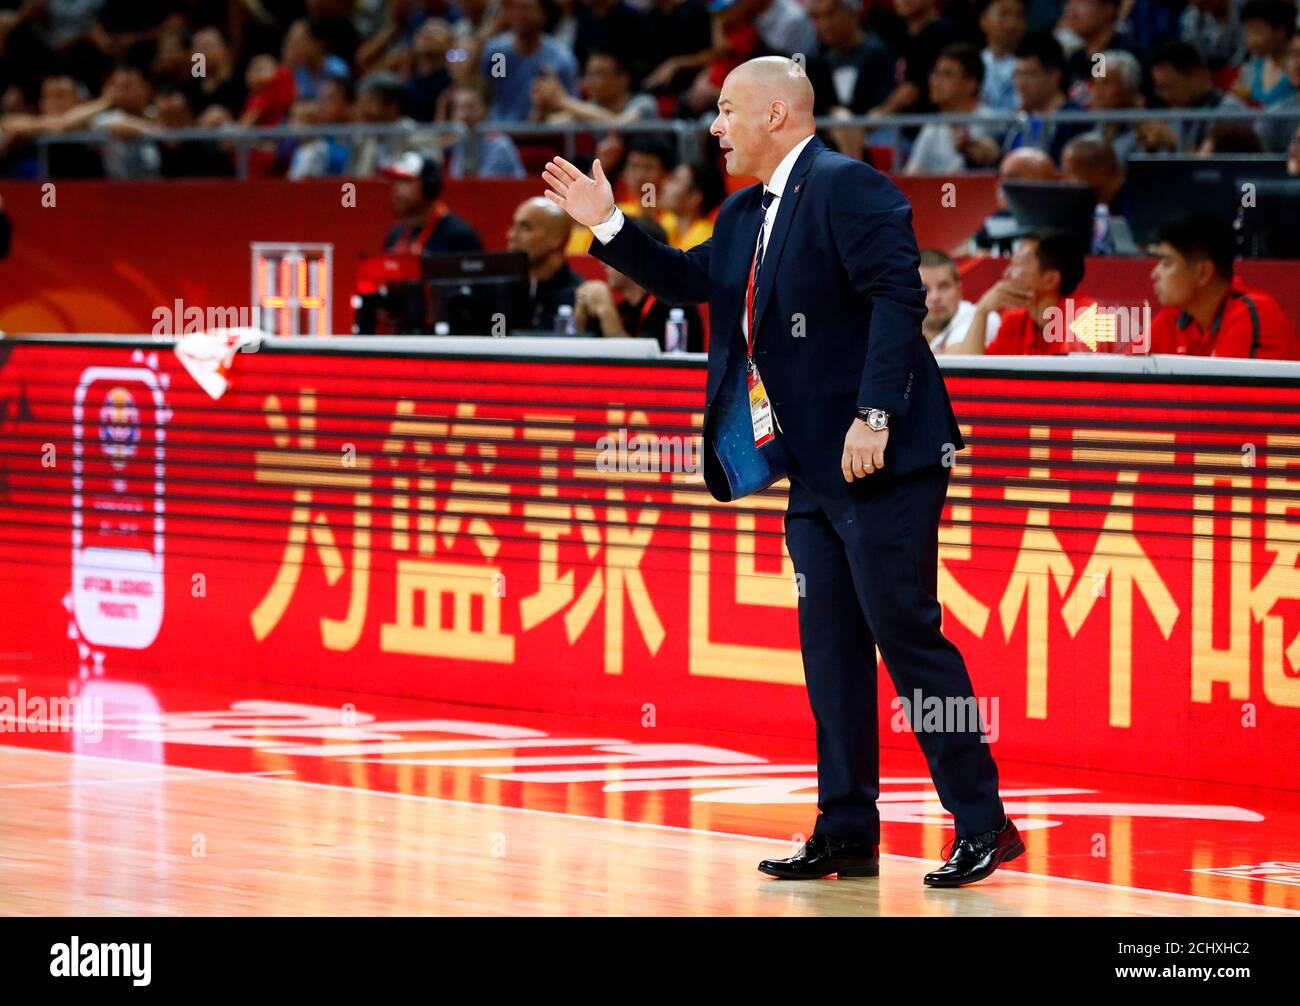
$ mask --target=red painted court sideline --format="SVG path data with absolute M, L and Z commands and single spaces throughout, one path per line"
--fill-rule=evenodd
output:
M 1300 867 L 1293 843 L 1300 821 L 1295 793 L 1010 763 L 1004 766 L 1001 793 L 1029 851 L 976 887 L 944 892 L 921 886 L 952 832 L 918 755 L 883 750 L 881 877 L 789 883 L 758 874 L 756 862 L 798 846 L 815 811 L 816 780 L 811 742 L 522 713 L 514 710 L 276 688 L 197 692 L 102 680 L 81 683 L 7 675 L 5 694 L 72 695 L 103 717 L 71 731 L 0 733 L 1 906 L 18 915 L 582 915 L 1265 916 L 1300 915 Z

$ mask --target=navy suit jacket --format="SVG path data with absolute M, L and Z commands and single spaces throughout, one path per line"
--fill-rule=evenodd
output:
M 943 461 L 964 446 L 942 375 L 921 329 L 926 309 L 910 205 L 890 179 L 865 164 L 833 151 L 814 135 L 799 155 L 786 183 L 765 253 L 755 306 L 754 354 L 785 443 L 811 488 L 826 499 L 842 500 L 864 491 L 865 483 L 890 479 Z M 703 439 L 705 481 L 715 498 L 728 501 L 731 492 L 714 450 L 709 410 L 729 368 L 744 365 L 746 350 L 741 324 L 749 270 L 761 220 L 761 183 L 734 193 L 720 207 L 712 238 L 684 252 L 659 243 L 637 227 L 625 224 L 607 245 L 594 239 L 590 252 L 671 305 L 709 303 L 711 332 Z M 846 483 L 840 465 L 844 441 L 859 404 L 891 413 L 884 469 Z

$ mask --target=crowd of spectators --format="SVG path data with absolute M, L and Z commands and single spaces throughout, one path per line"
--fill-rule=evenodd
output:
M 755 54 L 778 53 L 802 59 L 815 86 L 818 114 L 837 118 L 954 111 L 990 120 L 962 127 L 934 125 L 906 132 L 906 161 L 890 166 L 911 173 L 951 173 L 992 167 L 1021 146 L 1045 150 L 1058 166 L 1066 143 L 1090 127 L 1043 121 L 1043 115 L 1062 110 L 1258 108 L 1280 110 L 1253 123 L 1182 122 L 1160 114 L 1136 124 L 1108 124 L 1096 130 L 1123 161 L 1134 152 L 1287 151 L 1300 121 L 1300 43 L 1293 0 L 0 0 L 0 168 L 7 177 L 33 177 L 38 170 L 34 137 L 81 129 L 103 131 L 105 143 L 52 149 L 51 177 L 217 175 L 233 172 L 229 145 L 168 141 L 169 129 L 194 126 L 370 123 L 410 127 L 436 122 L 575 123 L 593 126 L 590 153 L 618 165 L 626 152 L 619 134 L 598 128 L 659 119 L 708 120 L 727 71 Z M 306 142 L 288 140 L 257 149 L 249 167 L 254 174 L 300 177 L 371 173 L 401 151 L 339 135 Z M 515 141 L 500 131 L 429 141 L 453 176 L 520 177 L 526 166 Z M 859 126 L 828 129 L 827 138 L 851 156 L 870 158 L 872 129 Z M 1010 124 L 990 117 L 1018 110 L 1026 114 Z
M 398 208 L 403 179 L 422 193 L 404 232 L 390 240 L 437 250 L 454 219 L 435 197 L 443 178 L 523 178 L 560 142 L 542 127 L 586 126 L 577 142 L 580 166 L 599 156 L 616 183 L 621 207 L 674 247 L 688 248 L 708 237 L 727 186 L 706 130 L 727 72 L 750 57 L 775 52 L 801 60 L 815 88 L 817 114 L 833 122 L 821 135 L 848 156 L 873 161 L 883 136 L 902 137 L 902 161 L 881 166 L 907 174 L 952 175 L 972 170 L 996 171 L 1000 180 L 1059 180 L 1089 185 L 1108 224 L 1080 254 L 1130 253 L 1123 227 L 1126 165 L 1135 154 L 1274 153 L 1300 176 L 1300 47 L 1295 0 L 0 0 L 0 178 L 139 178 L 249 175 L 288 178 L 390 176 Z M 591 236 L 528 204 L 516 217 L 511 246 L 538 252 L 535 281 L 574 294 L 579 315 L 612 330 L 621 324 L 606 297 L 578 287 L 556 256 L 586 251 Z M 1007 288 L 1025 291 L 1050 273 L 1063 290 L 1071 284 L 1068 261 L 1053 235 L 1027 236 L 1010 227 L 1003 205 L 964 247 L 928 253 L 922 271 L 938 277 L 949 253 L 1010 254 Z M 961 306 L 962 313 L 930 320 L 937 351 L 1001 352 L 997 347 L 1034 345 L 1033 325 L 1009 326 L 985 300 Z M 316 126 L 314 135 L 260 141 L 242 152 L 221 134 L 231 126 Z M 629 128 L 664 119 L 698 127 L 701 156 L 682 162 L 670 133 Z M 1086 110 L 1150 110 L 1150 118 L 1099 124 L 1053 121 L 1052 112 Z M 965 113 L 972 121 L 885 132 L 884 115 Z M 1253 108 L 1262 114 L 1234 121 L 1179 120 L 1173 111 Z M 89 130 L 96 140 L 51 144 L 40 157 L 37 138 Z M 1234 279 L 1219 268 L 1209 288 L 1225 305 Z M 214 140 L 169 135 L 185 126 L 212 130 Z M 342 128 L 353 123 L 394 128 L 366 133 Z M 1182 253 L 1217 261 L 1203 244 Z M 434 123 L 459 123 L 464 131 L 430 130 Z M 511 124 L 539 127 L 512 138 Z M 1054 302 L 1045 288 L 1037 308 Z M 1027 307 L 998 302 L 1003 312 Z

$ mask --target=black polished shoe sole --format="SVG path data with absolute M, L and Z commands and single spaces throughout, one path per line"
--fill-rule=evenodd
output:
M 986 870 L 957 880 L 931 879 L 928 875 L 923 880 L 924 885 L 939 888 L 952 888 L 969 885 L 987 878 L 1002 864 L 1016 859 L 1026 851 L 1023 841 L 1018 841 L 1015 846 L 1012 846 L 1004 856 L 997 860 Z
M 845 878 L 875 877 L 879 875 L 879 864 L 876 862 L 845 867 L 841 869 L 828 871 L 824 873 L 812 873 L 783 870 L 779 867 L 767 867 L 760 863 L 757 870 L 778 879 L 791 880 L 809 880 L 822 879 L 833 876 Z

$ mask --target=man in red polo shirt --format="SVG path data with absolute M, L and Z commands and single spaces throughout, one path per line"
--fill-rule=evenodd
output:
M 1293 360 L 1300 359 L 1300 345 L 1294 327 L 1273 297 L 1264 291 L 1248 287 L 1233 273 L 1237 238 L 1229 221 L 1215 214 L 1196 212 L 1168 222 L 1158 231 L 1157 262 L 1150 275 L 1157 298 L 1164 308 L 1152 319 L 1150 353 Z
M 985 292 L 978 302 L 965 341 L 955 352 L 1000 355 L 1056 355 L 1086 349 L 1069 326 L 1096 300 L 1074 292 L 1084 276 L 1084 244 L 1074 236 L 1059 232 L 1043 232 L 1018 239 L 1003 278 Z M 999 311 L 1001 320 L 996 337 L 985 347 L 984 340 L 988 316 Z

